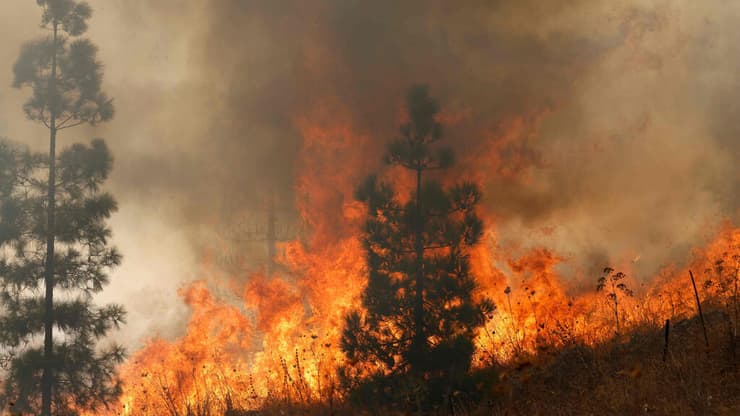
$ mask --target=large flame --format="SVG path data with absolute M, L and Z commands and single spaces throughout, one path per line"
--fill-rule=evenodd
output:
M 323 402 L 328 405 L 339 398 L 337 370 L 345 361 L 338 344 L 344 316 L 351 308 L 357 308 L 366 277 L 364 256 L 358 235 L 365 208 L 352 199 L 353 190 L 380 154 L 380 146 L 356 131 L 342 104 L 329 100 L 316 106 L 314 112 L 294 120 L 304 139 L 295 185 L 296 206 L 311 234 L 283 244 L 277 263 L 281 265 L 273 275 L 223 276 L 212 267 L 204 278 L 181 290 L 180 294 L 192 311 L 185 335 L 176 340 L 152 339 L 122 367 L 123 393 L 120 403 L 109 410 L 110 414 L 136 415 L 203 414 L 205 409 L 222 414 L 230 409 L 252 409 L 271 404 Z M 558 273 L 557 265 L 566 260 L 547 248 L 532 248 L 516 255 L 500 250 L 496 238 L 494 217 L 482 211 L 489 225 L 482 243 L 471 254 L 472 266 L 480 285 L 479 294 L 494 298 L 497 308 L 477 337 L 476 366 L 509 360 L 523 354 L 543 353 L 573 343 L 595 344 L 615 337 L 614 311 L 607 295 L 595 292 L 596 278 L 576 284 Z M 620 336 L 639 325 L 660 325 L 665 319 L 695 315 L 695 305 L 688 269 L 695 272 L 702 297 L 713 301 L 724 295 L 717 285 L 704 284 L 720 258 L 737 272 L 740 249 L 740 228 L 725 223 L 706 247 L 694 250 L 687 268 L 665 267 L 655 278 L 634 280 L 627 264 L 613 266 L 627 273 L 626 283 L 636 294 L 619 298 Z M 511 120 L 503 131 L 492 135 L 491 147 L 508 146 L 539 124 L 538 118 Z M 479 163 L 470 175 L 483 184 L 489 175 L 517 175 L 526 160 L 517 158 L 516 163 Z M 490 158 L 492 153 L 479 152 L 477 157 Z

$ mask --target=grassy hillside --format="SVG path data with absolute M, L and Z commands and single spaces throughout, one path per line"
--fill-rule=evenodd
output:
M 454 392 L 443 407 L 421 413 L 440 415 L 636 415 L 740 415 L 740 367 L 737 360 L 740 349 L 729 318 L 721 309 L 706 305 L 705 317 L 709 347 L 706 347 L 700 318 L 681 320 L 671 323 L 666 351 L 664 328 L 645 326 L 634 328 L 630 333 L 593 347 L 574 344 L 557 349 L 541 348 L 538 354 L 519 358 L 505 365 L 497 364 L 477 370 L 473 377 L 477 384 L 475 393 Z M 232 411 L 228 416 L 261 415 L 344 415 L 363 414 L 367 415 L 416 414 L 411 398 L 409 406 L 400 409 L 398 405 L 386 406 L 380 399 L 360 407 L 346 401 L 308 405 L 289 404 L 277 399 L 259 411 Z

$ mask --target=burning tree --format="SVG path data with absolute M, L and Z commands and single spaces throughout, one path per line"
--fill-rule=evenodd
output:
M 475 299 L 476 282 L 470 270 L 468 250 L 481 239 L 483 224 L 474 211 L 482 196 L 476 185 L 468 182 L 445 188 L 439 181 L 427 178 L 430 172 L 449 168 L 453 163 L 452 151 L 448 148 L 435 149 L 433 145 L 442 138 L 442 127 L 436 119 L 439 104 L 429 95 L 427 86 L 415 86 L 409 90 L 407 100 L 409 121 L 401 126 L 401 138 L 389 143 L 386 158 L 390 164 L 401 166 L 414 174 L 414 191 L 408 201 L 403 201 L 392 185 L 371 175 L 357 190 L 356 197 L 367 204 L 368 214 L 363 237 L 369 271 L 367 287 L 362 298 L 363 309 L 347 315 L 342 340 L 342 348 L 351 362 L 356 362 L 377 375 L 409 373 L 419 380 L 434 376 L 451 386 L 451 378 L 466 373 L 470 368 L 475 332 L 494 308 L 492 301 Z
M 104 351 L 95 350 L 95 342 L 123 321 L 124 311 L 120 306 L 95 307 L 90 298 L 108 282 L 107 271 L 121 262 L 119 254 L 107 245 L 110 231 L 104 222 L 117 207 L 111 195 L 98 191 L 111 169 L 111 156 L 103 140 L 94 140 L 91 146 L 75 145 L 57 154 L 56 139 L 59 131 L 84 124 L 94 125 L 111 119 L 114 111 L 111 100 L 101 91 L 102 66 L 96 57 L 97 49 L 89 40 L 82 38 L 92 11 L 88 3 L 71 0 L 36 0 L 42 8 L 42 26 L 49 31 L 50 36 L 24 44 L 14 68 L 14 87 L 31 87 L 32 94 L 23 107 L 28 118 L 43 125 L 49 132 L 49 153 L 47 158 L 5 146 L 3 156 L 8 165 L 3 165 L 0 245 L 2 257 L 0 270 L 3 317 L 0 321 L 0 339 L 12 352 L 4 394 L 6 399 L 15 401 L 16 409 L 50 416 L 53 402 L 57 414 L 76 408 L 94 407 L 114 396 L 119 389 L 112 381 L 114 364 L 122 359 L 122 349 L 116 346 Z M 54 327 L 60 332 L 55 338 Z

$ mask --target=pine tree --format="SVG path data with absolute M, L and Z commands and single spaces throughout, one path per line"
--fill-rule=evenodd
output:
M 21 234 L 3 238 L 5 247 L 14 246 L 14 258 L 5 257 L 3 274 L 5 306 L 3 323 L 4 341 L 16 347 L 36 339 L 38 332 L 43 332 L 43 351 L 30 347 L 20 356 L 14 358 L 6 393 L 23 395 L 34 391 L 36 395 L 19 397 L 20 403 L 34 408 L 33 398 L 41 396 L 40 415 L 50 416 L 54 398 L 58 414 L 65 407 L 62 392 L 74 393 L 79 406 L 95 402 L 84 391 L 106 390 L 107 386 L 94 386 L 102 375 L 94 372 L 108 368 L 108 363 L 100 360 L 119 359 L 120 350 L 116 347 L 110 356 L 94 354 L 89 343 L 106 332 L 110 324 L 119 324 L 124 313 L 120 307 L 97 309 L 92 307 L 88 296 L 98 291 L 106 281 L 104 268 L 118 264 L 119 256 L 106 247 L 108 230 L 103 223 L 115 206 L 111 197 L 96 191 L 110 168 L 110 157 L 102 142 L 95 142 L 90 149 L 74 146 L 58 158 L 56 150 L 57 132 L 83 124 L 95 125 L 113 117 L 112 101 L 101 90 L 103 65 L 96 59 L 97 49 L 89 40 L 82 38 L 92 11 L 88 3 L 72 0 L 36 0 L 42 8 L 42 27 L 50 31 L 50 36 L 24 44 L 14 68 L 14 87 L 31 87 L 32 95 L 23 107 L 29 120 L 43 124 L 49 131 L 49 153 L 46 163 L 49 178 L 44 184 L 38 177 L 39 161 L 26 165 L 19 171 L 27 170 L 26 182 L 7 185 L 11 192 L 18 192 L 15 185 L 35 192 L 26 194 L 27 200 L 16 194 L 18 204 L 32 207 L 2 221 Z M 79 288 L 85 296 L 78 298 L 65 298 L 55 306 L 55 286 L 63 292 Z M 36 292 L 40 289 L 34 279 L 43 279 L 43 298 L 23 297 L 29 292 Z M 40 185 L 46 186 L 43 201 L 37 191 Z M 43 239 L 44 253 L 39 253 L 38 238 Z M 88 378 L 73 380 L 79 374 L 87 374 Z M 52 333 L 56 327 L 61 333 L 56 339 Z M 38 261 L 42 262 L 43 275 L 39 275 Z M 45 218 L 39 217 L 40 206 L 44 209 Z M 16 323 L 23 318 L 29 322 L 22 325 Z M 79 382 L 76 386 L 64 385 L 71 381 Z M 58 171 L 57 163 L 68 163 Z M 20 309 L 12 309 L 13 299 Z M 95 156 L 99 159 L 83 160 Z
M 54 414 L 72 414 L 71 409 L 93 409 L 105 404 L 116 397 L 120 389 L 115 378 L 115 366 L 125 357 L 122 348 L 116 345 L 97 349 L 97 341 L 124 321 L 124 309 L 117 305 L 98 307 L 93 304 L 92 296 L 101 291 L 108 282 L 108 271 L 120 263 L 121 255 L 107 243 L 111 232 L 104 221 L 117 209 L 113 197 L 99 189 L 111 170 L 112 158 L 103 140 L 97 139 L 89 145 L 76 144 L 62 151 L 58 158 L 56 176 L 57 214 L 55 264 L 55 290 L 57 297 L 54 307 L 53 324 L 56 331 L 52 358 L 47 360 L 41 340 L 45 329 L 45 299 L 43 295 L 47 230 L 46 218 L 47 208 L 45 172 L 49 164 L 47 158 L 6 142 L 0 142 L 0 272 L 0 342 L 4 346 L 6 371 L 2 394 L 4 404 L 13 404 L 13 411 L 39 413 L 44 368 L 51 367 Z
M 392 184 L 379 181 L 376 176 L 371 176 L 358 189 L 356 197 L 368 205 L 368 217 L 364 227 L 363 239 L 369 272 L 367 285 L 362 300 L 364 309 L 347 315 L 342 340 L 342 348 L 349 360 L 384 373 L 408 373 L 419 378 L 434 376 L 447 377 L 469 371 L 474 348 L 473 341 L 476 330 L 495 307 L 489 300 L 477 298 L 475 294 L 476 283 L 469 264 L 469 248 L 477 243 L 482 236 L 483 224 L 474 211 L 482 195 L 476 185 L 467 182 L 445 188 L 432 172 L 447 170 L 453 163 L 453 154 L 449 148 L 436 148 L 435 143 L 442 139 L 442 127 L 436 120 L 439 104 L 430 97 L 426 86 L 415 86 L 409 90 L 407 101 L 409 121 L 401 126 L 401 138 L 389 143 L 386 161 L 409 170 L 414 174 L 414 191 L 408 201 L 401 201 Z

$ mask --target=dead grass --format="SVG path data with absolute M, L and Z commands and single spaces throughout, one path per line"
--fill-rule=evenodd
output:
M 732 342 L 727 324 L 729 317 L 720 310 L 714 309 L 706 314 L 710 348 L 705 348 L 701 326 L 697 318 L 680 321 L 672 325 L 668 354 L 663 362 L 664 341 L 662 328 L 647 325 L 633 328 L 629 334 L 594 347 L 572 344 L 561 349 L 543 350 L 536 356 L 523 356 L 508 365 L 495 365 L 483 370 L 498 377 L 494 383 L 484 383 L 489 391 L 483 392 L 483 399 L 472 400 L 464 393 L 453 395 L 447 407 L 425 414 L 473 416 L 494 415 L 656 415 L 740 415 L 740 367 L 737 362 L 737 342 Z M 417 414 L 411 411 L 400 411 L 379 403 L 371 409 L 357 409 L 340 400 L 330 408 L 325 403 L 301 404 L 296 402 L 268 403 L 257 413 L 234 413 L 233 416 L 252 415 L 390 415 Z
M 665 362 L 663 358 L 664 339 L 660 328 L 650 327 L 635 328 L 628 336 L 591 348 L 573 346 L 550 354 L 550 357 L 536 357 L 513 366 L 502 367 L 502 376 L 490 403 L 479 406 L 471 415 L 635 415 L 640 414 L 663 415 L 740 415 L 740 378 L 736 350 L 730 350 L 731 341 L 727 328 L 727 317 L 719 311 L 707 315 L 710 343 L 710 350 L 705 347 L 698 319 L 682 321 L 675 325 L 670 338 L 669 350 Z

